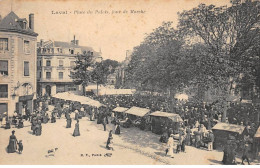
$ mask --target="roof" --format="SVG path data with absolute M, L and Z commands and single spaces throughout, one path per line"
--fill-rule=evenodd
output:
M 144 116 L 151 111 L 150 110 L 150 109 L 143 108 L 137 107 L 133 106 L 135 107 L 132 107 L 128 110 L 124 113 L 126 113 L 131 114 L 137 116 L 143 117 Z
M 28 25 L 24 30 L 17 21 L 26 21 L 26 22 L 28 21 L 24 18 L 20 18 L 12 11 L 0 21 L 0 31 L 15 32 L 16 32 L 20 33 L 34 36 L 38 36 L 38 34 L 34 32 L 30 29 L 29 29 Z
M 105 106 L 98 101 L 92 99 L 88 97 L 77 95 L 73 93 L 67 92 L 61 92 L 63 93 L 58 93 L 52 96 L 52 97 L 61 99 L 65 100 L 76 101 L 82 103 L 80 104 L 85 104 L 91 106 L 97 107 L 100 108 L 98 107 Z
M 245 128 L 245 126 L 238 125 L 225 123 L 219 123 L 215 125 L 212 129 L 213 130 L 221 130 L 225 131 L 234 132 L 241 134 L 242 134 Z
M 255 136 L 254 134 L 254 138 L 260 138 L 260 126 L 257 130 Z
M 178 114 L 165 112 L 157 111 L 152 113 L 151 112 L 150 116 L 163 117 L 169 118 L 170 119 L 174 121 L 175 122 L 179 122 L 184 121 L 182 119 Z
M 116 108 L 112 110 L 115 112 L 126 112 L 124 111 L 128 110 L 128 108 L 120 107 L 116 107 Z

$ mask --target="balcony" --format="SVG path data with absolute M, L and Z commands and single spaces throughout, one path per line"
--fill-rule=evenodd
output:
M 50 66 L 46 66 L 45 65 L 44 70 L 48 70 L 52 71 L 52 67 Z

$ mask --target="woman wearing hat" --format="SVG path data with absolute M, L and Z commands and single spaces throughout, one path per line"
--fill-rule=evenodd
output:
M 15 132 L 13 129 L 12 134 L 9 139 L 9 144 L 7 148 L 8 149 L 8 153 L 12 153 L 16 152 L 17 146 L 17 140 L 15 134 L 14 136 Z
M 73 134 L 74 138 L 76 136 L 80 136 L 79 125 L 79 121 L 78 119 L 76 125 L 75 123 L 75 128 Z

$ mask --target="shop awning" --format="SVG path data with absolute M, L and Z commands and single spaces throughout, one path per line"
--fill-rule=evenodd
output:
M 125 113 L 133 115 L 142 117 L 146 115 L 146 114 L 150 112 L 150 109 L 143 108 L 137 107 L 133 106 L 135 107 L 131 107 L 129 110 L 128 109 Z
M 115 112 L 124 112 L 128 110 L 128 108 L 120 107 L 116 107 L 116 108 L 112 110 Z
M 225 131 L 234 132 L 241 134 L 242 134 L 245 128 L 245 126 L 231 124 L 225 123 L 219 123 L 215 125 L 212 129 L 213 130 L 221 130 Z
M 169 118 L 170 119 L 174 121 L 175 122 L 182 122 L 183 120 L 182 119 L 178 114 L 165 112 L 157 111 L 152 113 L 151 112 L 150 116 L 163 117 Z

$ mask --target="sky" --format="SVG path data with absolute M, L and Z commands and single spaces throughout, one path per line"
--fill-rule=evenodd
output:
M 174 26 L 176 26 L 178 22 L 178 12 L 182 12 L 184 10 L 189 10 L 197 6 L 201 3 L 209 4 L 213 4 L 217 6 L 229 5 L 229 0 L 127 0 L 62 0 L 0 0 L 0 14 L 2 18 L 12 11 L 16 13 L 21 18 L 28 18 L 29 13 L 34 13 L 35 21 L 35 32 L 39 34 L 37 40 L 40 41 L 40 39 L 47 40 L 63 41 L 67 42 L 72 41 L 74 34 L 79 41 L 79 44 L 83 46 L 91 46 L 96 52 L 101 50 L 103 59 L 110 59 L 120 61 L 124 61 L 126 54 L 126 50 L 131 50 L 142 42 L 145 36 L 150 33 L 156 28 L 161 25 L 163 21 L 172 21 Z M 139 13 L 131 13 L 131 10 L 139 11 Z M 121 13 L 113 13 L 113 11 L 121 11 Z M 86 13 L 79 14 L 80 10 Z M 55 14 L 60 12 L 65 14 Z

